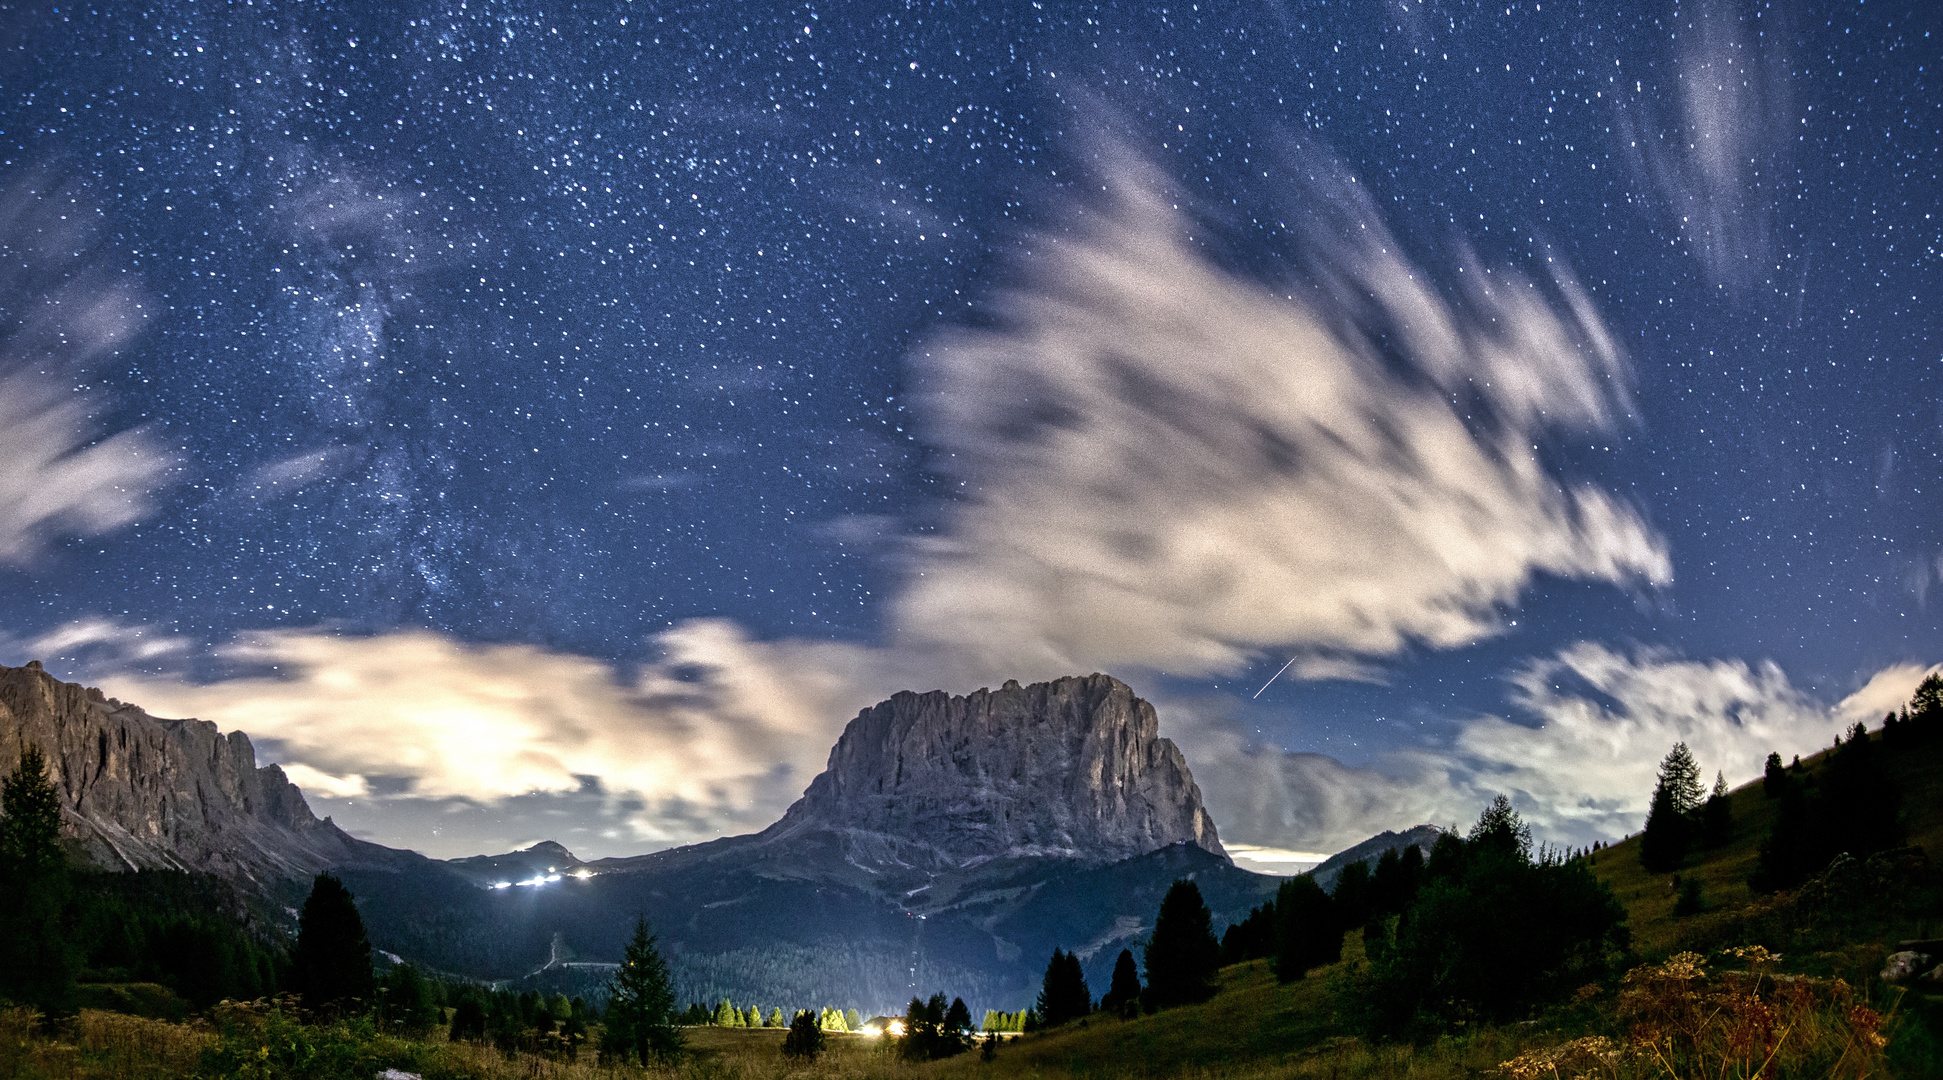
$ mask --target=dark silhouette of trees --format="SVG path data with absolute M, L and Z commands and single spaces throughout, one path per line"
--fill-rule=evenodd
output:
M 300 915 L 298 940 L 292 956 L 291 984 L 309 1009 L 347 1008 L 373 1000 L 375 985 L 369 939 L 351 893 L 334 874 L 318 874 Z
M 1640 846 L 1642 864 L 1651 872 L 1663 872 L 1678 868 L 1684 861 L 1697 836 L 1695 812 L 1701 804 L 1702 794 L 1698 765 L 1683 741 L 1673 747 L 1661 764 Z
M 684 1051 L 683 1040 L 675 1017 L 675 997 L 669 972 L 645 919 L 638 919 L 632 938 L 624 953 L 622 964 L 610 983 L 605 1032 L 599 1049 L 603 1060 L 625 1061 L 632 1059 L 644 1065 L 678 1060 Z
M 1943 676 L 1932 672 L 1919 683 L 1909 704 L 1907 716 L 1913 740 L 1920 743 L 1935 742 L 1943 733 Z
M 1399 852 L 1396 848 L 1386 851 L 1378 861 L 1371 882 L 1370 919 L 1375 920 L 1401 914 L 1414 898 L 1422 883 L 1424 872 L 1423 850 L 1413 844 Z
M 1345 930 L 1363 926 L 1373 916 L 1373 877 L 1368 862 L 1358 861 L 1342 868 L 1331 894 L 1338 924 Z
M 1308 874 L 1288 879 L 1279 887 L 1274 905 L 1277 931 L 1273 967 L 1279 982 L 1290 982 L 1301 978 L 1312 968 L 1340 960 L 1343 930 L 1334 902 Z
M 1500 1020 L 1521 1016 L 1529 1008 L 1603 976 L 1628 944 L 1624 908 L 1582 859 L 1532 855 L 1529 834 L 1507 800 L 1500 798 L 1486 809 L 1467 840 L 1446 832 L 1435 844 L 1423 888 L 1397 922 L 1394 935 L 1365 937 L 1371 968 L 1357 997 L 1366 1029 L 1376 1036 L 1431 1034 L 1464 1017 Z
M 431 988 L 414 964 L 398 964 L 379 981 L 378 992 L 381 1018 L 388 1024 L 408 1033 L 428 1031 L 438 1019 Z
M 948 1007 L 942 993 L 937 993 L 927 1001 L 913 998 L 909 1004 L 905 1018 L 905 1034 L 900 1043 L 900 1054 L 909 1061 L 928 1061 L 953 1056 L 970 1048 L 969 1012 L 963 1008 L 962 1001 L 956 1002 L 957 1010 Z M 963 1010 L 963 1027 L 952 1028 L 953 1012 Z
M 1090 1013 L 1092 999 L 1077 956 L 1055 948 L 1047 966 L 1035 1008 L 1045 1026 L 1051 1027 L 1082 1018 Z
M 782 1045 L 782 1053 L 787 1058 L 805 1063 L 813 1062 L 823 1052 L 826 1038 L 815 1014 L 806 1009 L 796 1013 L 790 1024 Z
M 1275 923 L 1274 902 L 1270 901 L 1254 908 L 1241 922 L 1230 924 L 1223 933 L 1221 939 L 1221 962 L 1223 966 L 1272 956 L 1275 949 Z
M 1211 928 L 1211 914 L 1194 882 L 1184 879 L 1175 881 L 1164 896 L 1152 934 L 1144 950 L 1147 984 L 1141 1001 L 1148 1010 L 1207 1000 L 1213 993 L 1213 979 L 1220 966 L 1220 950 Z
M 487 1033 L 487 1013 L 484 1002 L 477 991 L 469 989 L 458 1000 L 455 1006 L 448 1034 L 450 1041 L 484 1041 Z
M 1134 957 L 1129 949 L 1122 949 L 1117 959 L 1111 978 L 1110 987 L 1099 1003 L 1100 1011 L 1111 1015 L 1129 1018 L 1135 1013 L 1142 990 Z
M 59 843 L 60 803 L 39 748 L 29 745 L 22 748 L 16 769 L 0 783 L 0 890 L 7 911 L 0 918 L 0 999 L 33 1006 L 54 1015 L 71 1011 L 80 959 L 68 927 L 69 873 Z
M 1821 790 L 1825 821 L 1829 833 L 1829 858 L 1842 851 L 1859 857 L 1901 845 L 1904 834 L 1900 821 L 1900 795 L 1878 756 L 1863 724 L 1858 722 L 1849 730 L 1847 739 L 1839 744 L 1827 760 Z
M 1771 752 L 1765 761 L 1763 779 L 1763 794 L 1770 799 L 1778 799 L 1787 791 L 1791 779 L 1778 752 Z
M 1840 853 L 1863 856 L 1899 846 L 1905 837 L 1900 817 L 1900 794 L 1879 757 L 1884 748 L 1875 747 L 1863 724 L 1858 722 L 1839 740 L 1814 776 L 1802 775 L 1798 768 L 1783 773 L 1779 812 L 1768 836 L 1759 844 L 1759 857 L 1749 884 L 1758 891 L 1771 892 L 1793 888 L 1822 871 Z
M 1730 794 L 1724 779 L 1724 772 L 1717 771 L 1716 783 L 1701 812 L 1701 832 L 1703 846 L 1709 849 L 1721 847 L 1732 838 L 1733 818 Z

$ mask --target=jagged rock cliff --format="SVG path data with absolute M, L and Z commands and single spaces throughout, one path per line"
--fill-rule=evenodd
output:
M 1155 710 L 1123 683 L 1102 674 L 1020 686 L 1016 681 L 965 696 L 905 692 L 864 711 L 849 724 L 830 755 L 828 767 L 763 838 L 774 841 L 816 832 L 840 834 L 849 859 L 859 865 L 941 869 L 964 867 L 994 858 L 1053 856 L 1101 865 L 1186 841 L 1226 858 L 1181 751 L 1159 735 Z
M 139 708 L 106 697 L 100 690 L 56 680 L 35 661 L 18 668 L 0 666 L 0 772 L 12 772 L 24 744 L 36 745 L 47 760 L 51 780 L 62 796 L 63 838 L 82 860 L 104 869 L 178 869 L 211 873 L 244 885 L 304 880 L 317 871 L 346 861 L 354 849 L 372 848 L 313 816 L 300 792 L 275 764 L 258 768 L 250 739 L 240 730 L 222 736 L 213 722 L 154 718 Z

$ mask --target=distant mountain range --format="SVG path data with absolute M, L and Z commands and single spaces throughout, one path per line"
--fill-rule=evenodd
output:
M 357 840 L 315 816 L 275 764 L 258 768 L 247 736 L 195 720 L 162 720 L 87 688 L 57 681 L 33 664 L 0 670 L 0 737 L 41 746 L 64 798 L 64 834 L 78 858 L 104 869 L 172 868 L 218 875 L 291 915 L 314 873 L 331 868 L 354 890 L 376 947 L 444 972 L 585 993 L 606 981 L 638 914 L 651 920 L 685 998 L 781 1004 L 819 1002 L 879 1013 L 942 989 L 985 1009 L 1027 1006 L 1054 946 L 1076 951 L 1099 992 L 1121 947 L 1138 946 L 1172 880 L 1196 879 L 1220 928 L 1272 895 L 1281 879 L 1236 868 L 1227 857 L 1182 755 L 1159 731 L 1155 710 L 1121 682 L 1099 674 L 962 695 L 901 693 L 858 714 L 833 748 L 828 767 L 776 824 L 759 833 L 633 857 L 585 862 L 551 841 L 508 854 L 441 861 Z M 1323 872 L 1436 836 L 1427 827 L 1377 837 L 1323 864 Z

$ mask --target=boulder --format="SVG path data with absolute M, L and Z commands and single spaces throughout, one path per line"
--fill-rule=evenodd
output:
M 1924 953 L 1912 950 L 1905 950 L 1890 954 L 1887 958 L 1881 977 L 1886 982 L 1904 984 L 1915 981 L 1921 974 L 1929 972 L 1936 959 Z

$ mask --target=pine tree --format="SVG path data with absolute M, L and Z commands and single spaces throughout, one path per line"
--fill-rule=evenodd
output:
M 1763 779 L 1763 791 L 1765 798 L 1778 799 L 1785 793 L 1790 783 L 1790 778 L 1778 752 L 1771 752 L 1765 761 Z
M 855 1032 L 861 1030 L 863 1023 L 861 1016 L 855 1008 L 851 1007 L 845 1010 L 844 1017 L 847 1031 Z
M 291 982 L 306 1007 L 313 1009 L 346 1008 L 374 999 L 375 986 L 370 943 L 352 894 L 334 874 L 318 874 L 300 915 L 298 940 L 292 955 Z
M 1100 1002 L 1100 1010 L 1110 1015 L 1129 1017 L 1136 1008 L 1142 991 L 1135 960 L 1129 949 L 1123 949 L 1118 956 L 1112 975 L 1109 989 Z
M 1056 947 L 1046 969 L 1036 1008 L 1046 1026 L 1054 1026 L 1085 1017 L 1091 1010 L 1091 996 L 1077 957 Z
M 675 999 L 670 974 L 645 919 L 638 919 L 632 938 L 624 953 L 622 963 L 609 985 L 609 1002 L 606 1013 L 606 1029 L 599 1048 L 602 1059 L 623 1062 L 632 1059 L 644 1065 L 657 1061 L 672 1062 L 683 1056 L 683 1039 L 675 1019 Z
M 760 1008 L 751 1004 L 743 1015 L 743 1026 L 751 1029 L 763 1027 Z
M 717 1006 L 712 1022 L 716 1026 L 732 1028 L 740 1026 L 740 1013 L 726 996 Z
M 67 932 L 65 915 L 70 883 L 64 855 L 59 846 L 60 797 L 46 774 L 45 760 L 36 746 L 23 746 L 16 770 L 0 783 L 0 894 L 5 896 L 6 915 L 0 917 L 0 1000 L 9 1000 L 61 1015 L 71 1008 L 81 958 Z
M 786 1026 L 786 1021 L 782 1009 L 777 1005 L 772 1011 L 763 1026 L 770 1028 L 781 1028 Z
M 1142 1001 L 1149 1010 L 1205 1000 L 1213 994 L 1213 979 L 1220 962 L 1219 946 L 1211 929 L 1211 915 L 1195 882 L 1184 879 L 1175 881 L 1164 896 L 1152 934 L 1144 951 L 1147 984 Z

